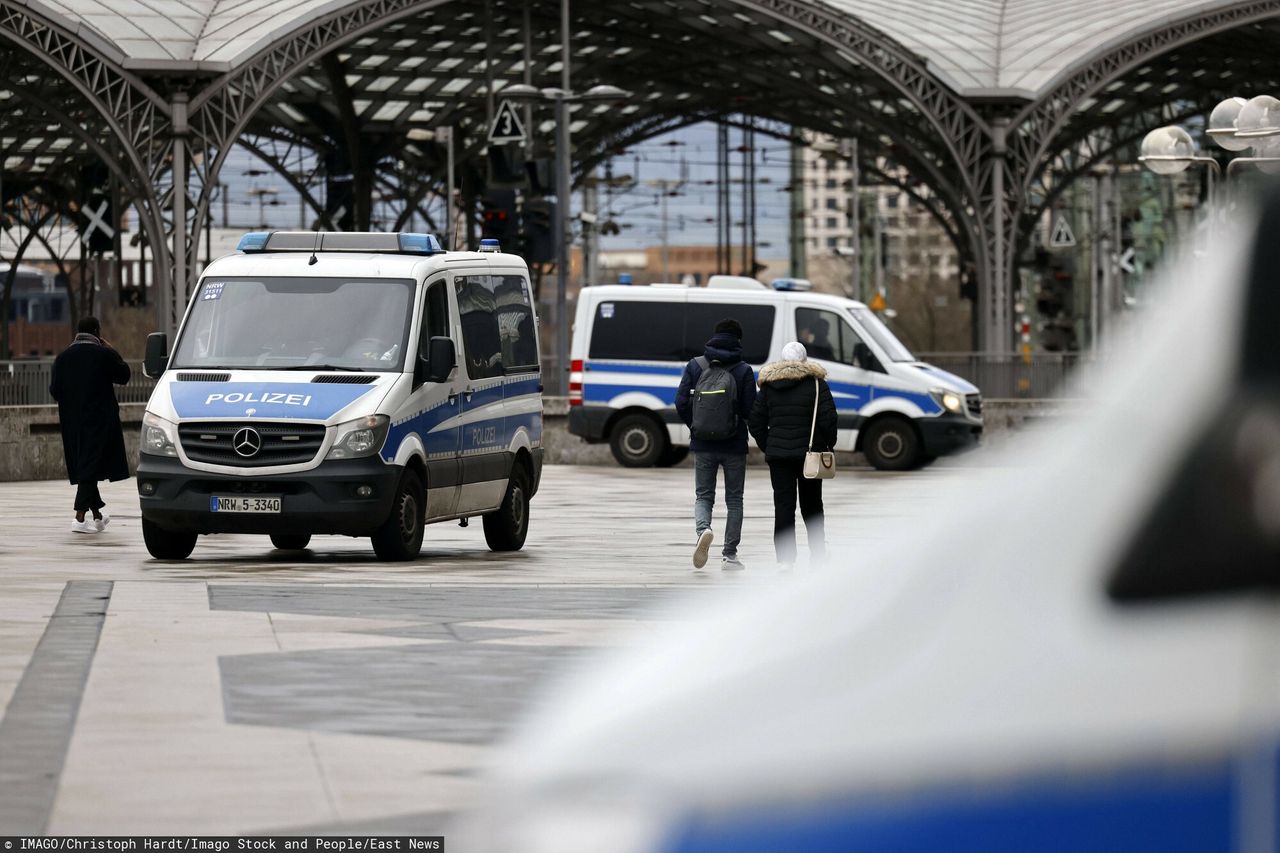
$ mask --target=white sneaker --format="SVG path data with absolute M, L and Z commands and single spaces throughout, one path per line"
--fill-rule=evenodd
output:
M 101 532 L 101 528 L 99 528 L 92 518 L 88 518 L 84 521 L 73 521 L 71 527 L 72 532 L 86 534 L 96 534 Z
M 794 567 L 794 563 L 777 563 L 777 571 L 782 574 L 789 574 L 793 572 Z
M 101 512 L 102 517 L 99 519 L 94 519 L 93 521 L 99 532 L 103 531 L 109 524 L 111 519 L 109 513 L 105 511 Z
M 714 534 L 711 528 L 706 528 L 699 536 L 698 541 L 693 554 L 693 565 L 695 569 L 702 569 L 708 561 L 709 551 L 714 538 Z
M 729 572 L 741 571 L 745 569 L 745 564 L 735 556 L 726 556 L 722 558 L 721 570 Z

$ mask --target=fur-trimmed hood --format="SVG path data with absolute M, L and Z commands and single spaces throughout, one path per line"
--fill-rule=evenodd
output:
M 825 368 L 812 361 L 799 361 L 783 360 L 767 364 L 759 371 L 759 384 L 776 383 L 790 380 L 795 381 L 814 378 L 825 379 L 827 375 Z

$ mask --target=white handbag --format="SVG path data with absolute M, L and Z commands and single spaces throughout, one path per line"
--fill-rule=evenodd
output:
M 807 479 L 833 479 L 836 473 L 834 453 L 829 451 L 818 452 L 812 450 L 816 427 L 816 419 L 820 397 L 820 388 L 819 381 L 815 376 L 815 401 L 808 449 L 804 457 L 803 476 Z

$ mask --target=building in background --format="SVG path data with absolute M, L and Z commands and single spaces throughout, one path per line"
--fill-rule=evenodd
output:
M 878 306 L 877 293 L 884 299 L 886 319 L 910 347 L 924 352 L 969 350 L 972 338 L 971 302 L 961 298 L 959 257 L 953 242 L 926 208 L 897 186 L 871 182 L 865 172 L 856 191 L 858 208 L 855 215 L 855 185 L 849 148 L 828 137 L 812 135 L 802 153 L 805 271 L 817 290 L 841 294 Z M 859 235 L 855 241 L 855 221 Z
M 716 245 L 674 245 L 667 247 L 665 261 L 661 246 L 601 251 L 598 263 L 599 273 L 598 280 L 587 284 L 617 284 L 625 276 L 629 276 L 631 284 L 642 285 L 657 283 L 682 283 L 694 286 L 704 286 L 709 278 L 718 273 Z M 765 268 L 757 277 L 767 285 L 773 278 L 787 276 L 787 258 L 758 258 Z M 571 259 L 571 279 L 579 282 L 582 266 L 582 252 L 575 246 Z

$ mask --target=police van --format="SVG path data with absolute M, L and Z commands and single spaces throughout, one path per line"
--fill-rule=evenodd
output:
M 569 431 L 591 442 L 609 442 L 617 462 L 629 467 L 676 465 L 688 452 L 690 433 L 673 408 L 675 396 L 687 360 L 699 356 L 717 321 L 730 316 L 743 326 L 743 359 L 755 367 L 779 358 L 783 344 L 798 339 L 825 369 L 839 415 L 838 451 L 862 451 L 871 464 L 881 470 L 906 470 L 944 454 L 975 445 L 983 429 L 980 389 L 960 378 L 917 360 L 867 306 L 845 298 L 811 292 L 807 280 L 777 279 L 772 289 L 751 278 L 713 275 L 704 289 L 671 284 L 640 287 L 610 285 L 584 288 L 579 298 L 571 352 Z
M 542 398 L 537 326 L 526 263 L 485 240 L 478 252 L 446 252 L 435 238 L 426 234 L 270 232 L 246 234 L 234 255 L 217 260 L 203 273 L 170 353 L 167 336 L 153 333 L 147 341 L 146 373 L 160 378 L 146 408 L 137 476 L 145 544 L 156 559 L 185 559 L 202 533 L 266 534 L 278 549 L 304 549 L 313 534 L 371 537 L 374 552 L 383 560 L 411 560 L 419 554 L 425 523 L 480 516 L 489 548 L 500 552 L 521 549 L 529 527 L 529 502 L 538 489 L 542 459 Z

